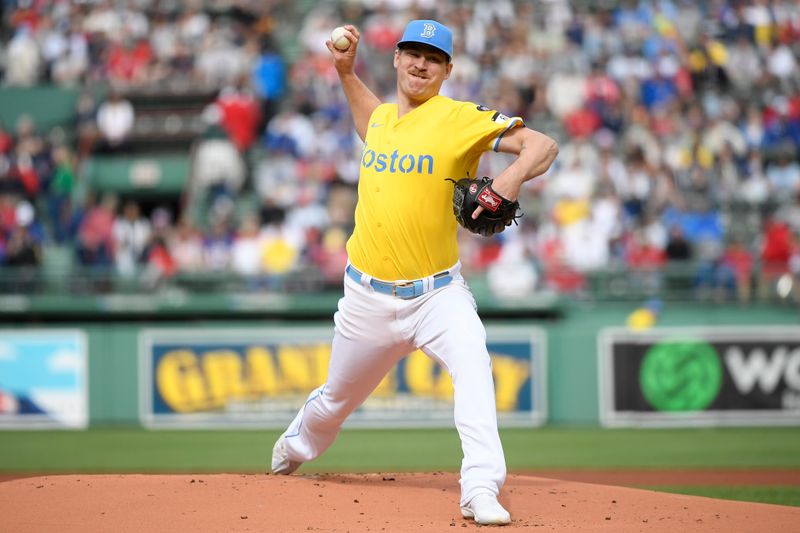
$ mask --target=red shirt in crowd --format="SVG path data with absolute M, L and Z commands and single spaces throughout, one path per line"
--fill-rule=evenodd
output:
M 114 214 L 112 210 L 103 205 L 99 205 L 90 209 L 85 216 L 79 229 L 79 239 L 85 246 L 94 248 L 104 243 L 108 250 L 113 250 L 113 239 L 112 230 L 114 219 Z
M 740 244 L 734 244 L 725 251 L 722 259 L 723 263 L 731 269 L 737 279 L 744 280 L 750 279 L 752 272 L 754 259 L 751 254 L 745 247 Z
M 163 243 L 157 243 L 150 251 L 148 259 L 148 263 L 156 268 L 160 272 L 163 277 L 170 277 L 176 274 L 178 270 L 178 266 L 176 261 L 167 248 Z
M 29 156 L 24 158 L 19 158 L 12 172 L 12 176 L 19 181 L 28 197 L 33 197 L 39 192 L 40 186 L 40 178 Z
M 245 91 L 223 90 L 216 102 L 222 114 L 221 125 L 239 151 L 246 151 L 257 138 L 261 114 L 258 100 L 250 93 Z
M 108 52 L 107 63 L 108 76 L 114 79 L 129 81 L 139 79 L 141 79 L 154 56 L 151 48 L 147 40 L 142 39 L 136 43 L 133 47 L 127 47 L 120 44 L 114 44 Z
M 626 256 L 628 265 L 631 269 L 643 271 L 653 271 L 662 268 L 666 260 L 666 255 L 664 251 L 646 242 L 634 238 L 629 243 Z
M 4 154 L 9 153 L 13 145 L 13 139 L 10 134 L 0 129 L 0 154 Z
M 765 273 L 778 274 L 785 273 L 788 269 L 789 261 L 791 257 L 793 249 L 791 230 L 786 222 L 772 221 L 768 221 L 765 227 L 763 243 L 760 256 L 762 263 L 762 268 Z

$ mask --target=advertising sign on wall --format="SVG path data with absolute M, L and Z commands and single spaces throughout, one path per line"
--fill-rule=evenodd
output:
M 325 382 L 331 347 L 332 330 L 328 328 L 305 328 L 249 330 L 199 330 L 187 328 L 180 330 L 145 329 L 140 335 L 140 418 L 146 427 L 241 427 L 280 428 L 289 423 L 313 389 Z M 452 384 L 448 374 L 424 353 L 416 351 L 404 359 L 387 375 L 368 399 L 348 420 L 347 425 L 365 427 L 442 426 L 452 424 Z M 500 425 L 538 425 L 546 420 L 545 361 L 544 333 L 533 327 L 487 328 Z
M 599 352 L 601 424 L 609 426 L 636 425 L 644 426 L 693 425 L 800 424 L 800 328 L 736 327 L 711 327 L 707 328 L 657 328 L 643 333 L 614 328 L 601 331 Z
M 76 330 L 24 330 L 0 330 L 0 429 L 78 429 L 88 427 L 88 378 L 86 341 L 83 332 Z

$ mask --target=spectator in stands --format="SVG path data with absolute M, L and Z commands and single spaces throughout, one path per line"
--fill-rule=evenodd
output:
M 492 294 L 501 299 L 524 299 L 532 294 L 538 281 L 538 276 L 532 261 L 526 255 L 525 247 L 520 240 L 512 238 L 504 247 L 498 260 L 490 265 L 487 272 L 487 281 Z
M 73 116 L 72 123 L 73 128 L 77 137 L 77 153 L 79 160 L 83 160 L 93 149 L 98 140 L 99 134 L 97 115 L 97 108 L 94 97 L 89 91 L 82 91 L 77 99 Z
M 667 238 L 666 252 L 672 260 L 691 254 L 690 268 L 713 261 L 715 272 L 741 270 L 731 238 L 732 229 L 743 229 L 742 248 L 760 251 L 758 228 L 778 202 L 788 209 L 787 225 L 797 230 L 791 212 L 800 212 L 797 163 L 800 146 L 800 76 L 795 55 L 800 11 L 795 3 L 748 0 L 733 4 L 635 0 L 608 7 L 583 3 L 500 1 L 456 2 L 354 2 L 337 8 L 324 2 L 294 9 L 306 16 L 284 18 L 286 3 L 265 3 L 255 16 L 237 16 L 223 0 L 174 4 L 144 2 L 151 8 L 135 12 L 121 3 L 106 1 L 85 3 L 31 2 L 9 6 L 2 21 L 6 84 L 56 83 L 81 88 L 75 123 L 66 129 L 67 139 L 79 139 L 67 149 L 74 154 L 72 189 L 56 132 L 41 136 L 28 118 L 14 133 L 0 131 L 0 219 L 24 197 L 45 209 L 54 241 L 80 247 L 83 212 L 83 161 L 99 133 L 92 95 L 96 84 L 111 79 L 128 87 L 220 90 L 232 86 L 225 123 L 231 138 L 223 148 L 211 134 L 198 138 L 192 181 L 206 191 L 224 182 L 209 199 L 211 215 L 198 208 L 197 227 L 216 227 L 216 237 L 208 238 L 205 256 L 210 269 L 229 270 L 231 210 L 216 214 L 217 197 L 230 207 L 254 191 L 260 201 L 260 215 L 265 226 L 285 225 L 298 256 L 289 263 L 300 269 L 311 263 L 335 273 L 342 237 L 352 229 L 344 214 L 350 204 L 331 184 L 338 180 L 354 183 L 363 147 L 355 135 L 324 44 L 334 18 L 360 23 L 368 46 L 357 69 L 370 73 L 368 82 L 382 94 L 392 91 L 393 72 L 381 56 L 391 51 L 409 13 L 421 10 L 446 17 L 458 31 L 470 36 L 456 55 L 458 73 L 442 89 L 447 95 L 513 111 L 559 137 L 562 153 L 549 175 L 521 190 L 522 207 L 535 230 L 523 230 L 530 255 L 540 254 L 543 285 L 579 295 L 586 278 L 570 264 L 588 264 L 582 253 L 593 249 L 613 267 L 618 263 L 645 213 L 659 213 L 660 224 L 684 234 Z M 493 266 L 510 241 L 461 237 L 466 267 L 478 276 Z M 197 231 L 179 223 L 180 230 L 167 241 L 181 270 L 198 268 Z M 242 151 L 256 157 L 251 181 L 233 153 Z M 294 55 L 280 48 L 287 34 L 296 35 L 302 48 Z M 588 235 L 603 246 L 581 249 L 582 238 Z M 124 130 L 128 136 L 136 116 L 129 109 Z M 248 79 L 255 95 L 241 95 Z M 192 190 L 185 206 L 199 206 Z M 111 142 L 102 138 L 99 146 L 113 149 Z M 319 225 L 330 216 L 331 230 Z M 260 107 L 260 123 L 250 110 Z M 260 147 L 253 140 L 266 131 Z M 0 242 L 11 234 L 0 229 Z M 50 203 L 63 202 L 59 213 Z M 481 171 L 496 176 L 490 165 Z M 296 55 L 291 65 L 282 60 Z
M 187 2 L 186 7 L 178 14 L 177 27 L 179 40 L 191 48 L 196 49 L 200 47 L 205 37 L 209 32 L 211 25 L 211 17 L 202 9 L 199 2 Z
M 744 158 L 736 156 L 733 149 L 729 143 L 725 143 L 722 147 L 715 160 L 712 170 L 712 180 L 717 183 L 717 196 L 719 201 L 726 204 L 737 200 L 743 185 L 743 179 L 742 174 L 744 166 Z
M 202 44 L 199 48 L 193 47 L 196 52 L 195 66 L 201 81 L 212 87 L 221 87 L 235 83 L 248 73 L 248 58 L 242 46 L 237 46 L 236 41 L 238 37 L 230 20 L 224 16 L 212 21 L 207 32 L 202 35 Z M 197 39 L 194 35 L 189 39 Z
M 565 246 L 561 237 L 552 225 L 546 225 L 540 229 L 535 254 L 539 264 L 543 267 L 544 275 L 543 283 L 545 288 L 558 293 L 576 295 L 580 295 L 585 292 L 587 283 L 586 276 L 570 265 L 566 256 Z
M 800 118 L 791 114 L 790 102 L 784 97 L 776 97 L 767 108 L 762 119 L 764 123 L 764 131 L 760 148 L 768 155 L 774 155 L 781 151 L 792 149 L 796 150 L 800 149 Z
M 795 90 L 800 82 L 800 74 L 798 71 L 798 64 L 793 51 L 787 44 L 781 42 L 776 39 L 771 43 L 773 48 L 767 53 L 766 64 L 766 68 L 769 73 L 777 79 L 783 91 L 791 91 Z
M 45 150 L 45 141 L 40 133 L 37 129 L 37 125 L 31 114 L 24 113 L 19 116 L 15 125 L 15 137 L 13 144 L 16 149 L 21 149 L 32 157 L 36 158 L 44 154 Z
M 260 286 L 261 260 L 261 230 L 259 217 L 257 213 L 249 213 L 243 217 L 233 241 L 231 251 L 231 267 L 233 272 L 247 280 L 247 285 L 252 291 Z
M 52 232 L 54 244 L 63 245 L 74 246 L 77 241 L 79 232 L 85 213 L 81 205 L 73 200 L 71 196 L 66 196 L 63 200 L 56 218 L 51 221 Z
M 270 120 L 277 114 L 281 100 L 284 96 L 286 81 L 286 69 L 284 61 L 274 44 L 272 36 L 265 36 L 260 43 L 260 54 L 253 64 L 251 76 L 251 84 L 261 104 L 261 119 L 257 128 L 258 131 L 263 131 Z
M 254 171 L 253 186 L 266 209 L 278 209 L 282 210 L 293 207 L 296 201 L 298 186 L 296 179 L 299 163 L 290 150 L 293 145 L 288 141 L 276 143 L 266 151 L 263 159 L 257 165 Z M 271 217 L 262 212 L 262 218 L 265 223 L 269 222 Z
M 63 52 L 67 48 L 66 35 L 62 32 L 55 28 L 53 18 L 50 13 L 43 13 L 38 22 L 36 30 L 36 35 L 40 50 L 40 54 L 44 64 L 44 71 L 43 78 L 49 82 L 52 78 L 53 63 Z
M 567 147 L 567 154 L 557 171 L 552 172 L 547 193 L 551 195 L 556 199 L 564 198 L 579 199 L 588 199 L 594 194 L 596 185 L 597 176 L 593 162 L 595 158 L 594 154 L 589 155 L 584 151 L 578 150 L 570 151 L 573 146 Z
M 216 102 L 220 115 L 220 124 L 236 148 L 243 154 L 251 147 L 258 135 L 258 127 L 261 122 L 261 108 L 252 90 L 247 84 L 245 78 L 241 78 L 238 83 L 226 86 L 221 90 Z
M 89 34 L 100 35 L 109 39 L 115 36 L 121 35 L 123 26 L 121 10 L 116 9 L 110 0 L 102 0 L 91 5 L 88 12 L 82 21 L 83 25 L 82 29 Z
M 97 113 L 97 124 L 101 140 L 98 151 L 108 153 L 119 152 L 127 149 L 129 139 L 132 133 L 135 119 L 134 106 L 116 90 L 112 90 L 105 101 L 99 107 Z
M 744 242 L 737 236 L 733 236 L 727 246 L 723 253 L 721 266 L 725 276 L 731 278 L 736 298 L 741 303 L 748 303 L 751 298 L 753 278 L 754 261 L 752 253 L 747 249 Z
M 701 33 L 697 42 L 690 47 L 688 58 L 688 64 L 692 76 L 693 86 L 698 89 L 713 89 L 718 87 L 726 88 L 729 82 L 725 68 L 728 60 L 728 50 L 724 42 L 706 33 Z
M 713 110 L 709 115 L 702 141 L 704 148 L 708 150 L 712 156 L 719 156 L 723 149 L 730 149 L 732 157 L 742 157 L 747 151 L 747 142 L 742 132 L 735 124 L 740 113 L 740 109 L 737 103 L 731 99 L 714 97 L 719 100 L 713 106 Z
M 39 191 L 40 181 L 38 174 L 34 165 L 31 153 L 27 151 L 26 147 L 23 145 L 17 147 L 13 163 L 10 168 L 9 177 L 15 184 L 12 188 L 29 199 L 29 200 L 34 201 Z
M 711 240 L 702 240 L 694 244 L 696 264 L 694 275 L 694 286 L 695 298 L 702 300 L 713 300 L 719 302 L 724 301 L 729 295 L 733 295 L 736 290 L 734 273 L 723 260 L 723 249 L 721 243 Z
M 12 194 L 4 193 L 0 190 L 0 235 L 7 238 L 16 227 L 17 226 L 16 197 Z
M 6 155 L 0 153 L 0 198 L 7 194 L 9 196 L 18 194 L 21 188 L 18 181 L 11 178 L 11 159 Z
M 217 209 L 212 208 L 211 223 L 209 231 L 205 234 L 203 242 L 203 260 L 205 269 L 211 272 L 223 272 L 228 270 L 230 266 L 233 241 L 233 237 L 230 227 L 230 215 Z
M 27 24 L 22 24 L 17 29 L 14 36 L 8 44 L 6 54 L 5 84 L 13 86 L 20 86 L 29 87 L 35 85 L 39 78 L 42 69 L 39 47 L 32 34 L 32 30 Z
M 192 198 L 199 202 L 201 198 L 205 198 L 208 205 L 213 204 L 217 198 L 224 196 L 235 198 L 242 188 L 246 177 L 246 172 L 243 155 L 221 127 L 219 123 L 221 119 L 221 110 L 217 104 L 211 104 L 204 113 L 205 120 L 208 124 L 202 137 L 195 145 L 191 166 L 192 170 L 190 190 Z
M 269 146 L 277 146 L 289 151 L 295 159 L 306 160 L 314 155 L 319 134 L 315 129 L 310 116 L 312 110 L 305 107 L 301 109 L 291 105 L 275 116 L 268 126 L 266 134 L 266 141 Z
M 569 266 L 582 273 L 590 273 L 604 270 L 610 265 L 610 248 L 608 242 L 608 235 L 597 231 L 591 218 L 587 217 L 579 220 L 563 228 L 561 232 L 565 258 Z
M 45 231 L 37 216 L 35 207 L 29 201 L 23 200 L 16 204 L 15 209 L 15 215 L 16 227 L 25 227 L 31 239 L 39 246 L 44 242 L 46 236 Z
M 351 231 L 346 231 L 341 227 L 335 225 L 322 230 L 318 229 L 311 230 L 306 236 L 308 257 L 319 270 L 326 284 L 331 287 L 337 286 L 340 282 L 341 274 L 347 263 L 347 255 L 345 246 L 347 238 Z
M 4 257 L 4 265 L 14 269 L 11 274 L 3 279 L 3 289 L 8 292 L 27 294 L 34 292 L 38 275 L 38 268 L 41 263 L 41 250 L 39 245 L 30 234 L 28 226 L 21 224 L 11 233 L 5 246 Z
M 2 120 L 0 120 L 0 155 L 9 154 L 13 148 L 14 140 L 11 132 L 7 130 Z
M 141 254 L 143 269 L 140 280 L 144 287 L 151 290 L 161 287 L 178 272 L 178 265 L 171 252 L 169 245 L 173 237 L 172 215 L 170 209 L 164 206 L 158 206 L 151 212 L 149 224 L 149 239 Z
M 89 43 L 85 34 L 73 27 L 65 38 L 65 42 L 63 47 L 53 60 L 50 67 L 50 75 L 53 82 L 59 85 L 71 87 L 79 85 L 86 75 L 88 71 L 90 63 L 89 50 Z
M 763 64 L 757 50 L 744 32 L 737 36 L 733 45 L 729 51 L 728 61 L 725 67 L 727 76 L 740 94 L 747 95 L 761 79 L 763 71 Z
M 770 185 L 765 174 L 761 151 L 756 149 L 751 149 L 747 156 L 747 160 L 743 163 L 744 169 L 744 180 L 737 194 L 738 198 L 754 207 L 759 207 L 767 202 L 770 196 Z
M 157 71 L 169 72 L 170 65 L 177 55 L 179 46 L 179 38 L 177 29 L 171 18 L 167 13 L 160 11 L 156 11 L 151 17 L 150 44 L 153 54 L 155 63 L 154 68 Z
M 172 236 L 168 243 L 171 256 L 175 259 L 177 270 L 182 273 L 196 273 L 202 271 L 204 267 L 203 258 L 203 241 L 200 233 L 197 229 L 188 215 L 183 215 L 179 221 L 178 226 Z
M 646 227 L 641 225 L 631 232 L 627 239 L 625 254 L 626 265 L 631 270 L 631 282 L 635 288 L 649 294 L 656 294 L 661 289 L 663 280 L 662 273 L 666 258 L 663 249 L 657 247 L 648 237 Z
M 60 215 L 64 207 L 65 202 L 71 197 L 76 182 L 74 162 L 72 154 L 67 146 L 62 145 L 54 148 L 52 152 L 53 162 L 55 167 L 52 177 L 49 181 L 48 185 L 47 214 L 52 226 L 57 228 L 60 221 Z
M 105 69 L 112 85 L 119 86 L 138 85 L 145 84 L 150 78 L 151 73 L 150 69 L 153 58 L 153 52 L 147 39 L 143 36 L 139 38 L 125 35 L 121 36 L 117 35 L 112 37 L 112 43 L 107 53 Z
M 152 290 L 161 286 L 170 279 L 177 273 L 178 269 L 177 263 L 171 255 L 163 234 L 157 232 L 153 234 L 151 241 L 145 253 L 146 260 L 145 267 L 141 279 L 146 289 Z
M 621 149 L 627 158 L 627 164 L 640 168 L 644 166 L 655 167 L 662 161 L 663 146 L 653 132 L 652 127 L 653 118 L 644 106 L 627 102 L 626 105 L 632 105 L 631 109 L 627 111 L 628 116 L 625 120 L 625 124 L 618 140 Z M 641 183 L 637 183 L 629 192 L 635 196 L 641 196 Z M 640 181 L 638 177 L 628 176 L 636 182 Z M 618 193 L 623 194 L 622 189 Z
M 796 245 L 793 240 L 791 227 L 784 221 L 774 217 L 765 221 L 761 247 L 759 252 L 760 266 L 758 285 L 758 293 L 759 299 L 764 300 L 770 295 L 774 288 L 775 281 L 790 271 L 790 261 Z
M 118 273 L 123 277 L 131 278 L 137 275 L 140 267 L 146 260 L 145 252 L 151 237 L 151 227 L 149 221 L 141 215 L 140 206 L 135 200 L 127 200 L 124 204 L 121 214 L 116 217 L 113 223 L 113 245 L 115 265 Z
M 94 204 L 93 195 L 87 199 L 88 208 L 85 215 L 81 221 L 77 236 L 77 252 L 79 263 L 85 266 L 97 267 L 104 270 L 113 266 L 113 226 L 117 201 L 115 196 L 108 194 L 103 197 L 99 204 Z
M 786 147 L 778 151 L 775 157 L 775 161 L 767 167 L 766 173 L 766 177 L 770 185 L 772 195 L 780 201 L 785 202 L 791 202 L 796 201 L 800 196 L 800 164 L 798 164 L 794 148 L 790 147 Z
M 756 105 L 751 104 L 746 107 L 744 115 L 740 118 L 738 126 L 744 137 L 748 150 L 753 150 L 761 147 L 764 134 L 764 122 L 760 107 Z
M 655 70 L 653 76 L 644 80 L 641 85 L 641 102 L 651 112 L 658 108 L 668 107 L 678 98 L 678 90 L 673 78 L 667 74 L 659 64 Z
M 654 169 L 645 158 L 644 150 L 637 146 L 632 148 L 627 155 L 626 163 L 625 182 L 618 181 L 616 185 L 623 207 L 623 216 L 632 220 L 638 219 L 643 213 L 646 208 L 647 200 L 650 196 L 652 186 L 655 181 L 655 174 Z
M 665 250 L 666 260 L 669 262 L 680 263 L 684 263 L 688 261 L 692 258 L 692 251 L 690 243 L 686 239 L 681 226 L 677 224 L 673 224 L 669 230 L 668 238 Z
M 264 281 L 267 287 L 272 290 L 280 290 L 289 274 L 296 269 L 301 252 L 305 247 L 305 234 L 283 223 L 278 223 L 265 227 L 260 242 L 260 259 L 261 269 L 264 274 Z

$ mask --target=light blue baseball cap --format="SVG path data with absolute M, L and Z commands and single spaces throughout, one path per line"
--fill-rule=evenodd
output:
M 414 20 L 408 23 L 401 39 L 396 45 L 399 47 L 404 44 L 411 43 L 419 43 L 431 46 L 443 52 L 451 59 L 453 55 L 453 44 L 452 33 L 450 29 L 437 21 L 431 20 Z

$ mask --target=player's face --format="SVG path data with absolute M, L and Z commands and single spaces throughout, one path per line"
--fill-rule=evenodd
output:
M 406 95 L 410 100 L 422 102 L 438 94 L 442 84 L 449 76 L 453 65 L 447 61 L 447 56 L 442 52 L 424 45 L 409 45 L 400 50 L 395 50 L 394 63 L 398 77 L 398 90 Z

